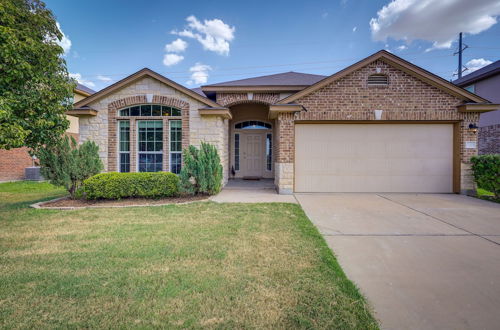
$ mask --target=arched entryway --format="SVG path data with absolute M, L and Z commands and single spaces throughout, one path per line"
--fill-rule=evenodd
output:
M 274 121 L 268 118 L 269 106 L 261 103 L 244 103 L 230 107 L 233 117 L 230 123 L 230 173 L 232 178 L 274 178 Z

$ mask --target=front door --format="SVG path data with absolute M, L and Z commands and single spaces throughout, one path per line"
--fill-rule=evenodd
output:
M 243 159 L 242 164 L 242 176 L 247 177 L 261 177 L 262 175 L 264 162 L 263 155 L 263 133 L 251 134 L 247 133 L 242 135 L 242 148 Z

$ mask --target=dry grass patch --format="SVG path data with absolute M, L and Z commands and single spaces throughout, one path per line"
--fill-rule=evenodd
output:
M 91 209 L 72 211 L 33 210 L 26 207 L 33 200 L 53 197 L 61 192 L 48 188 L 36 194 L 31 186 L 23 183 L 21 187 L 0 185 L 0 199 L 5 207 L 0 210 L 0 224 L 2 231 L 0 238 L 0 327 L 39 328 L 55 327 L 148 328 L 155 327 L 178 328 L 353 328 L 378 328 L 363 298 L 351 282 L 347 280 L 327 246 L 298 205 L 290 204 L 226 204 L 208 203 L 120 209 Z

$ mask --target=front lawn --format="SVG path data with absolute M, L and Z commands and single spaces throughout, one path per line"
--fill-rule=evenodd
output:
M 62 191 L 44 183 L 9 183 L 0 185 L 0 328 L 45 328 L 49 327 L 114 328 L 146 327 L 189 328 L 341 328 L 373 329 L 378 327 L 364 300 L 352 283 L 347 280 L 327 246 L 298 205 L 289 204 L 221 204 L 204 202 L 157 207 L 92 209 L 72 211 L 39 210 L 28 208 L 30 203 L 63 195 Z

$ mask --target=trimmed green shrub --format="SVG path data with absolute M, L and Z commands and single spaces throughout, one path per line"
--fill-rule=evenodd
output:
M 94 142 L 88 141 L 78 146 L 74 138 L 71 136 L 71 143 L 67 135 L 55 143 L 49 147 L 47 146 L 40 148 L 37 154 L 41 168 L 41 172 L 44 178 L 48 179 L 53 184 L 59 186 L 64 186 L 70 194 L 71 198 L 75 198 L 75 193 L 81 185 L 84 180 L 98 173 L 103 169 L 103 165 L 99 157 L 98 147 Z
M 222 185 L 223 171 L 220 159 L 217 150 L 213 145 L 203 142 L 202 141 L 200 149 L 198 149 L 192 145 L 183 150 L 183 156 L 184 164 L 181 170 L 180 176 L 181 184 L 181 189 L 184 193 L 193 194 L 206 194 L 213 195 L 220 192 Z
M 500 154 L 490 154 L 486 155 L 475 156 L 471 158 L 473 174 L 478 187 L 484 189 L 493 193 L 496 199 L 500 199 Z
M 156 198 L 165 197 L 173 197 L 178 195 L 179 189 L 179 179 L 177 175 L 169 172 L 152 172 L 126 173 L 110 172 L 96 175 L 84 181 L 82 189 L 82 196 L 87 199 L 118 199 L 132 197 Z

